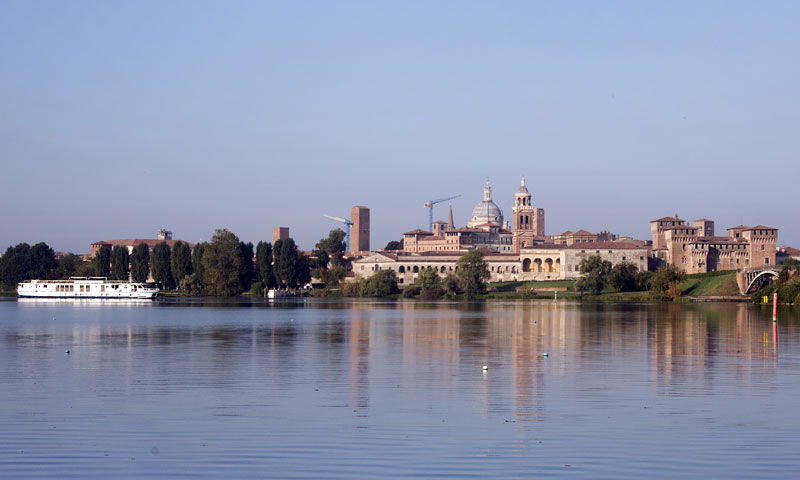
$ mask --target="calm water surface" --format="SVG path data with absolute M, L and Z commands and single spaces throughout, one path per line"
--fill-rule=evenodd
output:
M 0 301 L 0 478 L 435 478 L 514 478 L 527 477 L 614 478 L 798 478 L 800 470 L 800 308 L 781 310 L 775 328 L 768 309 L 736 304 L 651 305 L 520 302 L 473 304 L 401 302 L 308 302 L 273 305 L 247 302 L 160 301 L 151 303 Z

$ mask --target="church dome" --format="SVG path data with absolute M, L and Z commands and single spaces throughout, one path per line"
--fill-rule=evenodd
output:
M 488 223 L 499 225 L 503 225 L 503 215 L 501 209 L 492 201 L 491 194 L 491 188 L 487 180 L 487 182 L 484 191 L 483 201 L 476 205 L 473 210 L 471 220 L 468 224 L 468 226 L 473 227 Z
M 501 225 L 503 221 L 503 215 L 501 209 L 491 200 L 483 201 L 474 207 L 472 214 L 473 222 L 477 223 L 494 223 Z M 482 222 L 481 220 L 486 220 Z

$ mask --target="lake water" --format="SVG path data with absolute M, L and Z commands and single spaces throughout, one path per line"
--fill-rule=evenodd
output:
M 769 308 L 738 304 L 604 304 L 533 302 L 444 303 L 343 301 L 307 301 L 273 304 L 246 301 L 52 302 L 0 300 L 0 478 L 470 478 L 798 478 L 800 464 L 800 309 L 782 309 L 774 327 Z

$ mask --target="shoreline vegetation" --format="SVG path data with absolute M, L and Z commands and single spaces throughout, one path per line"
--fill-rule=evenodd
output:
M 654 271 L 639 271 L 633 263 L 623 262 L 614 265 L 594 255 L 583 259 L 579 266 L 581 277 L 576 280 L 489 282 L 489 270 L 481 252 L 472 249 L 459 258 L 456 272 L 443 277 L 433 269 L 422 269 L 412 284 L 400 285 L 394 270 L 379 270 L 367 278 L 347 277 L 351 261 L 345 257 L 345 231 L 336 228 L 317 243 L 311 252 L 301 252 L 291 238 L 274 242 L 245 243 L 226 229 L 215 230 L 212 240 L 191 248 L 179 241 L 171 248 L 165 243 L 159 243 L 152 250 L 144 243 L 134 246 L 130 253 L 126 247 L 101 247 L 92 258 L 86 259 L 74 254 L 66 254 L 56 258 L 54 250 L 44 243 L 11 245 L 0 259 L 0 296 L 16 296 L 16 283 L 30 279 L 66 279 L 73 276 L 91 276 L 146 282 L 149 273 L 163 297 L 265 297 L 271 289 L 283 290 L 290 295 L 326 298 L 357 297 L 368 298 L 439 300 L 575 300 L 622 302 L 677 301 L 736 301 L 760 303 L 777 291 L 779 303 L 800 305 L 800 276 L 795 265 L 784 265 L 777 281 L 748 296 L 739 294 L 735 271 L 724 271 L 687 275 L 675 266 L 666 266 Z M 397 248 L 399 242 L 390 242 L 386 248 Z

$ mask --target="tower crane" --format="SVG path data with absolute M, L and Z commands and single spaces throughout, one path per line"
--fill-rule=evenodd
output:
M 426 202 L 423 206 L 429 209 L 429 230 L 433 232 L 433 226 L 432 228 L 433 220 L 433 206 L 439 203 L 457 198 L 461 196 L 460 194 L 458 195 L 436 199 Z
M 349 252 L 350 250 L 350 229 L 353 224 L 351 220 L 343 218 L 331 216 L 323 213 L 323 217 L 344 224 L 346 227 L 346 251 Z

